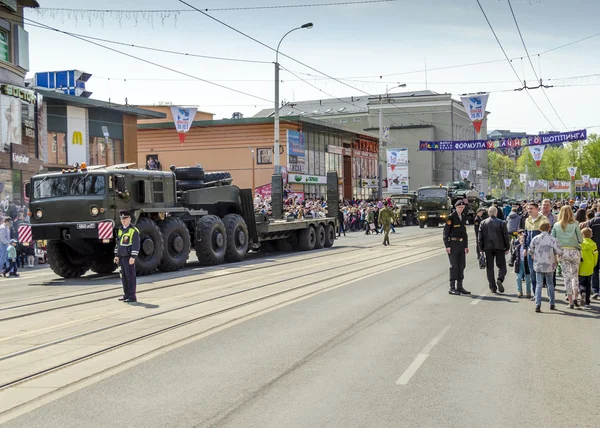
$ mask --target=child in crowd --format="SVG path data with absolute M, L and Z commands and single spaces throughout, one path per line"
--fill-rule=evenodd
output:
M 581 298 L 581 304 L 585 310 L 590 310 L 591 278 L 598 260 L 598 251 L 597 244 L 592 239 L 592 230 L 586 227 L 582 231 L 582 235 L 584 239 L 581 245 L 581 254 L 582 260 L 579 267 L 579 286 Z
M 11 239 L 7 248 L 7 259 L 8 267 L 5 267 L 3 271 L 3 276 L 6 277 L 8 273 L 10 276 L 14 276 L 18 277 L 19 275 L 17 272 L 17 242 L 15 239 Z
M 538 285 L 535 290 L 535 299 L 536 305 L 535 312 L 541 313 L 542 285 L 546 281 L 551 310 L 555 310 L 555 299 L 554 280 L 553 275 L 556 268 L 558 255 L 562 255 L 563 251 L 560 247 L 557 240 L 549 233 L 550 229 L 550 222 L 544 221 L 538 226 L 541 233 L 533 238 L 529 247 L 529 252 L 532 257 Z
M 518 295 L 518 298 L 523 297 L 522 283 L 524 278 L 526 285 L 526 297 L 531 299 L 531 283 L 530 268 L 527 259 L 526 250 L 524 245 L 525 241 L 525 233 L 519 233 L 518 237 L 518 241 L 512 252 L 510 263 L 509 265 L 514 268 L 516 275 L 516 283 Z

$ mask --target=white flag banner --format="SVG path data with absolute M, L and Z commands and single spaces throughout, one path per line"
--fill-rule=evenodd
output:
M 582 179 L 584 183 L 590 183 L 590 175 L 582 175 Z
M 527 174 L 520 174 L 520 182 L 523 183 L 527 181 Z
M 532 156 L 533 157 L 537 167 L 541 166 L 541 162 L 543 155 L 545 147 L 544 145 L 538 145 L 534 146 L 529 146 L 530 151 Z
M 531 188 L 535 187 L 536 183 L 534 179 L 533 181 L 529 181 L 528 183 Z
M 468 178 L 470 171 L 468 170 L 461 170 L 460 173 L 461 179 L 463 179 L 463 180 L 467 178 Z
M 506 188 L 509 188 L 512 182 L 512 179 L 504 179 L 504 183 Z
M 483 94 L 475 94 L 462 96 L 461 100 L 465 109 L 478 134 L 481 130 L 481 126 L 483 121 L 485 117 L 485 111 L 489 96 L 488 92 Z
M 571 180 L 574 180 L 576 175 L 577 167 L 569 167 L 568 170 L 569 174 L 571 178 Z
M 191 127 L 197 111 L 197 107 L 189 107 L 171 106 L 171 111 L 175 127 L 179 135 L 180 143 L 183 144 L 185 140 L 185 133 L 187 133 Z
M 592 185 L 594 186 L 598 184 L 599 183 L 599 179 L 597 178 L 590 178 L 589 180 Z
M 560 182 L 557 180 L 553 180 L 554 187 L 555 186 L 559 186 Z

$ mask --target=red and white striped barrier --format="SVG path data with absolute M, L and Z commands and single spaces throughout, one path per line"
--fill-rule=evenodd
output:
M 32 229 L 30 225 L 19 225 L 18 230 L 18 234 L 19 242 L 22 243 L 31 243 L 32 241 Z
M 106 221 L 98 223 L 98 238 L 102 240 L 108 239 L 112 239 L 113 237 L 113 228 L 114 230 L 113 222 L 109 221 Z

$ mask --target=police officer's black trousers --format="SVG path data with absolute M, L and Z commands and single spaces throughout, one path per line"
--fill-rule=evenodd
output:
M 135 264 L 130 265 L 129 262 L 130 258 L 129 256 L 119 257 L 119 264 L 121 271 L 124 296 L 127 299 L 136 299 L 136 279 Z
M 458 241 L 451 241 L 450 246 L 452 252 L 448 255 L 450 263 L 450 285 L 453 289 L 457 280 L 461 287 L 464 279 L 464 270 L 466 266 L 466 256 L 465 252 L 466 244 L 462 242 Z

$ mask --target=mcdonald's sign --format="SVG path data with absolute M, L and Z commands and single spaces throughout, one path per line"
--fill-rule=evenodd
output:
M 82 133 L 78 131 L 74 131 L 72 137 L 72 144 L 75 145 L 83 145 L 83 140 Z

